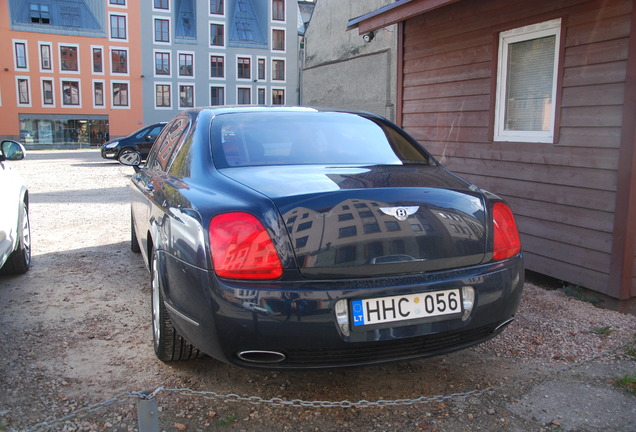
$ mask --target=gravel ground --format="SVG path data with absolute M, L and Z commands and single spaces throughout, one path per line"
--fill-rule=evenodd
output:
M 566 296 L 561 290 L 549 290 L 527 283 L 516 322 L 497 338 L 478 347 L 435 358 L 388 365 L 330 371 L 282 372 L 244 370 L 207 359 L 166 365 L 156 359 L 152 350 L 149 311 L 149 277 L 140 257 L 129 250 L 129 184 L 132 169 L 102 160 L 96 150 L 30 152 L 25 160 L 13 164 L 30 186 L 33 245 L 33 267 L 27 274 L 17 277 L 0 276 L 0 431 L 28 430 L 81 431 L 134 431 L 151 420 L 138 421 L 137 414 L 156 408 L 159 430 L 296 431 L 463 431 L 467 430 L 550 431 L 631 431 L 636 417 L 636 396 L 615 386 L 615 378 L 636 373 L 636 316 L 602 309 Z M 138 393 L 162 388 L 151 399 L 142 401 Z

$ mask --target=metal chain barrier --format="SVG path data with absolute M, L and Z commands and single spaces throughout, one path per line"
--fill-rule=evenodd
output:
M 392 406 L 406 406 L 420 404 L 439 403 L 451 400 L 465 399 L 471 397 L 476 397 L 497 389 L 493 385 L 485 388 L 445 395 L 427 396 L 389 400 L 384 399 L 373 401 L 364 400 L 354 401 L 321 401 L 317 400 L 307 401 L 300 399 L 287 400 L 276 397 L 267 399 L 257 396 L 242 396 L 234 393 L 222 394 L 211 391 L 198 391 L 187 388 L 171 388 L 159 387 L 150 392 L 129 392 L 121 393 L 106 401 L 79 409 L 61 418 L 38 423 L 23 432 L 29 432 L 49 429 L 68 421 L 85 417 L 102 409 L 117 403 L 125 403 L 133 399 L 138 400 L 137 407 L 140 432 L 158 432 L 157 397 L 162 393 L 176 393 L 187 396 L 204 398 L 210 400 L 247 403 L 255 405 L 265 405 L 304 408 L 366 408 Z M 552 376 L 558 375 L 601 358 L 614 354 L 630 345 L 631 342 L 614 349 L 603 352 L 587 360 L 563 367 L 546 376 L 531 379 L 532 382 L 542 381 Z
M 117 403 L 125 403 L 133 399 L 140 401 L 149 401 L 156 400 L 161 393 L 176 393 L 187 396 L 200 397 L 210 400 L 216 400 L 232 402 L 244 402 L 256 405 L 265 405 L 310 408 L 363 408 L 393 406 L 403 406 L 419 404 L 438 403 L 454 399 L 463 399 L 473 396 L 477 396 L 495 390 L 491 387 L 446 395 L 439 395 L 428 397 L 424 396 L 410 399 L 379 400 L 375 401 L 362 400 L 353 402 L 348 400 L 338 401 L 307 401 L 300 399 L 285 400 L 277 397 L 268 399 L 255 396 L 247 397 L 232 393 L 228 394 L 222 394 L 211 391 L 198 391 L 187 388 L 169 388 L 159 387 L 151 392 L 121 393 L 106 401 L 82 408 L 64 417 L 39 423 L 24 431 L 29 432 L 40 430 L 46 430 L 59 425 L 67 421 L 83 418 L 104 408 Z M 159 429 L 149 428 L 144 428 L 142 422 L 149 416 L 156 416 L 156 413 L 148 412 L 156 407 L 156 403 L 150 406 L 138 404 L 138 418 L 140 422 L 139 431 L 154 431 Z

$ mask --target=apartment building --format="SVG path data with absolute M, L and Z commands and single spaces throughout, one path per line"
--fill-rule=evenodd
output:
M 298 105 L 298 8 L 296 0 L 210 0 L 206 1 L 184 0 L 155 0 L 141 3 L 142 60 L 144 117 L 147 122 L 165 120 L 180 110 L 204 105 Z
M 0 3 L 0 53 L 0 95 L 0 138 L 18 139 L 28 146 L 48 146 L 99 145 L 107 139 L 126 135 L 144 125 L 167 120 L 181 110 L 208 105 L 298 105 L 298 6 L 295 0 L 8 0 Z
M 0 56 L 0 136 L 20 140 L 27 145 L 98 145 L 110 135 L 125 135 L 143 123 L 141 96 L 141 65 L 132 59 L 140 58 L 140 33 L 131 24 L 139 21 L 139 9 L 129 7 L 126 0 L 90 0 L 69 2 L 48 0 L 10 0 L 0 3 L 0 50 L 4 55 Z

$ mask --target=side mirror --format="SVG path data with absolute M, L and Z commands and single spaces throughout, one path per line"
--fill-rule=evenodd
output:
M 137 151 L 123 151 L 118 158 L 119 163 L 128 166 L 138 167 L 141 163 L 141 154 Z
M 0 143 L 0 161 L 6 160 L 10 160 L 15 161 L 23 159 L 26 155 L 26 150 L 22 144 L 16 141 L 9 140 L 5 140 Z

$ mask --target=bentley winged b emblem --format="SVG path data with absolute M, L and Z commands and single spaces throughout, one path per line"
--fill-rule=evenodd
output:
M 419 206 L 408 206 L 404 207 L 379 207 L 380 211 L 387 215 L 395 217 L 399 221 L 403 221 L 407 219 L 411 215 L 415 214 L 419 208 Z

